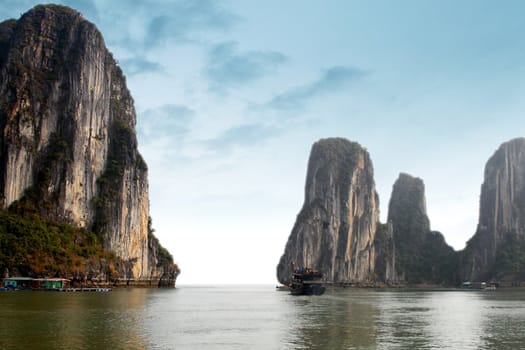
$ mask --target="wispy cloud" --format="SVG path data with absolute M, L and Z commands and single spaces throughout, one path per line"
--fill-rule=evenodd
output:
M 279 130 L 276 128 L 260 124 L 246 124 L 242 125 L 236 126 L 227 130 L 218 137 L 214 139 L 207 141 L 207 146 L 214 151 L 221 152 L 230 150 L 234 147 L 240 147 L 244 148 L 256 145 L 278 134 Z
M 171 142 L 180 142 L 188 131 L 188 126 L 193 119 L 194 111 L 185 106 L 169 104 L 159 107 L 160 108 L 149 109 L 139 113 L 138 123 L 137 127 L 140 141 L 146 144 L 157 140 L 161 138 L 167 139 Z
M 106 26 L 119 26 L 121 35 L 110 39 L 125 46 L 134 45 L 137 50 L 149 49 L 171 43 L 199 41 L 199 34 L 214 31 L 225 31 L 231 28 L 238 20 L 237 16 L 219 2 L 211 0 L 194 0 L 190 1 L 184 0 L 160 1 L 162 6 L 159 6 L 159 0 L 145 0 L 141 1 L 129 0 L 120 0 L 117 7 L 113 2 L 97 2 L 100 20 Z M 135 28 L 138 24 L 142 28 Z
M 237 22 L 238 18 L 225 8 L 220 6 L 218 2 L 211 0 L 199 0 L 195 1 L 174 1 L 165 6 L 168 10 L 153 17 L 147 29 L 146 44 L 154 46 L 161 44 L 167 41 L 191 41 L 194 39 L 193 35 L 198 32 L 212 30 L 226 30 L 232 27 L 233 24 Z
M 129 59 L 121 60 L 120 63 L 124 68 L 127 75 L 131 76 L 136 75 L 143 73 L 153 73 L 157 72 L 158 73 L 163 72 L 163 67 L 159 63 L 151 61 L 145 58 L 139 57 L 135 57 Z
M 361 79 L 368 73 L 358 68 L 339 66 L 334 66 L 323 71 L 321 77 L 317 80 L 311 83 L 301 86 L 296 87 L 275 96 L 262 107 L 281 110 L 294 110 L 301 109 L 307 101 L 323 95 L 335 92 L 344 88 L 353 82 Z
M 286 62 L 286 56 L 281 53 L 273 51 L 239 51 L 236 42 L 226 42 L 214 46 L 209 52 L 207 61 L 208 61 L 205 73 L 210 80 L 213 88 L 218 89 L 239 85 L 256 80 L 272 72 L 279 66 Z

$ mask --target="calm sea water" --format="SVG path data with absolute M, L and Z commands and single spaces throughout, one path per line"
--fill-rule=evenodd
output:
M 273 286 L 244 286 L 200 287 L 182 286 L 174 290 L 125 289 L 104 293 L 0 292 L 0 349 L 517 349 L 525 347 L 525 290 L 516 290 L 491 292 L 459 291 L 416 291 L 345 289 L 329 291 L 321 297 L 294 297 L 285 292 L 276 292 Z

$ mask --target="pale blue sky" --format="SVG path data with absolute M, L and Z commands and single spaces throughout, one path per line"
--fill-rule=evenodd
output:
M 359 143 L 371 153 L 381 205 L 381 217 L 384 222 L 392 186 L 400 171 L 421 177 L 426 184 L 427 206 L 432 228 L 443 232 L 448 243 L 460 250 L 476 230 L 479 194 L 485 162 L 502 142 L 524 135 L 525 3 L 521 1 L 334 1 L 263 1 L 83 0 L 59 2 L 76 8 L 99 27 L 111 51 L 124 69 L 137 109 L 139 147 L 149 166 L 151 216 L 159 239 L 171 251 L 183 270 L 179 283 L 275 283 L 275 268 L 302 203 L 307 161 L 312 142 L 325 137 L 344 137 Z M 38 2 L 26 0 L 0 0 L 1 18 L 17 17 Z

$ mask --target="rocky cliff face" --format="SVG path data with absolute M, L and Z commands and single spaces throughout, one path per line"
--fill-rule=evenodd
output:
M 127 88 L 124 75 L 106 47 L 99 31 L 78 12 L 63 6 L 48 5 L 35 7 L 16 21 L 11 20 L 0 23 L 0 192 L 3 208 L 11 207 L 23 212 L 35 212 L 46 218 L 95 230 L 102 239 L 104 247 L 129 262 L 129 272 L 135 278 L 149 278 L 164 273 L 157 265 L 156 248 L 148 237 L 148 223 L 149 213 L 147 167 L 137 150 L 135 131 L 136 118 L 132 98 Z
M 375 188 L 372 163 L 368 154 L 359 144 L 338 138 L 322 139 L 313 145 L 310 156 L 305 189 L 305 201 L 293 228 L 277 268 L 277 278 L 282 283 L 287 283 L 292 273 L 291 262 L 295 261 L 298 265 L 308 266 L 323 271 L 325 280 L 333 282 L 368 282 L 373 278 L 375 255 L 373 243 L 379 218 L 378 197 Z
M 446 244 L 442 235 L 438 232 L 431 231 L 426 209 L 425 188 L 422 180 L 402 173 L 394 184 L 389 206 L 388 223 L 382 234 L 378 234 L 376 242 L 378 249 L 377 275 L 384 281 L 398 283 L 446 283 L 451 281 L 454 271 L 455 251 Z
M 389 204 L 388 219 L 389 226 L 392 227 L 392 238 L 394 243 L 393 252 L 393 264 L 396 268 L 390 268 L 391 275 L 387 276 L 388 280 L 397 281 L 408 281 L 412 282 L 419 277 L 416 269 L 420 269 L 423 261 L 421 249 L 426 235 L 430 230 L 430 225 L 426 210 L 426 201 L 424 191 L 423 180 L 401 173 L 394 184 Z
M 516 280 L 525 278 L 525 138 L 518 138 L 502 144 L 486 164 L 484 176 L 484 182 L 481 189 L 479 221 L 476 233 L 468 243 L 466 249 L 462 252 L 461 263 L 461 277 L 465 280 L 481 281 L 493 279 L 502 280 L 500 279 Z
M 378 200 L 374 185 L 372 165 L 368 153 L 357 144 L 341 139 L 327 139 L 318 141 L 312 148 L 309 162 L 304 204 L 291 233 L 277 269 L 278 280 L 282 283 L 287 283 L 292 271 L 291 262 L 295 261 L 299 265 L 317 268 L 324 272 L 326 281 L 344 283 L 372 282 L 457 285 L 461 281 L 497 281 L 512 284 L 525 280 L 525 138 L 518 138 L 502 144 L 487 163 L 481 192 L 479 222 L 476 233 L 468 243 L 464 251 L 456 252 L 446 243 L 442 233 L 430 230 L 430 222 L 426 211 L 425 188 L 422 180 L 402 173 L 394 185 L 389 205 L 388 221 L 385 225 L 378 222 Z
M 394 284 L 400 282 L 401 278 L 398 276 L 396 264 L 396 247 L 394 239 L 392 224 L 389 223 L 385 224 L 379 224 L 375 236 L 374 245 L 376 256 L 374 277 L 376 282 L 390 284 Z

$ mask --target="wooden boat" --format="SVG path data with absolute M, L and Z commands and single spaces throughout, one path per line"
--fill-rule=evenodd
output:
M 292 279 L 290 285 L 290 293 L 293 295 L 321 295 L 325 293 L 325 288 L 321 281 L 323 274 L 319 271 L 312 269 L 308 268 L 302 269 L 296 269 L 292 274 Z

